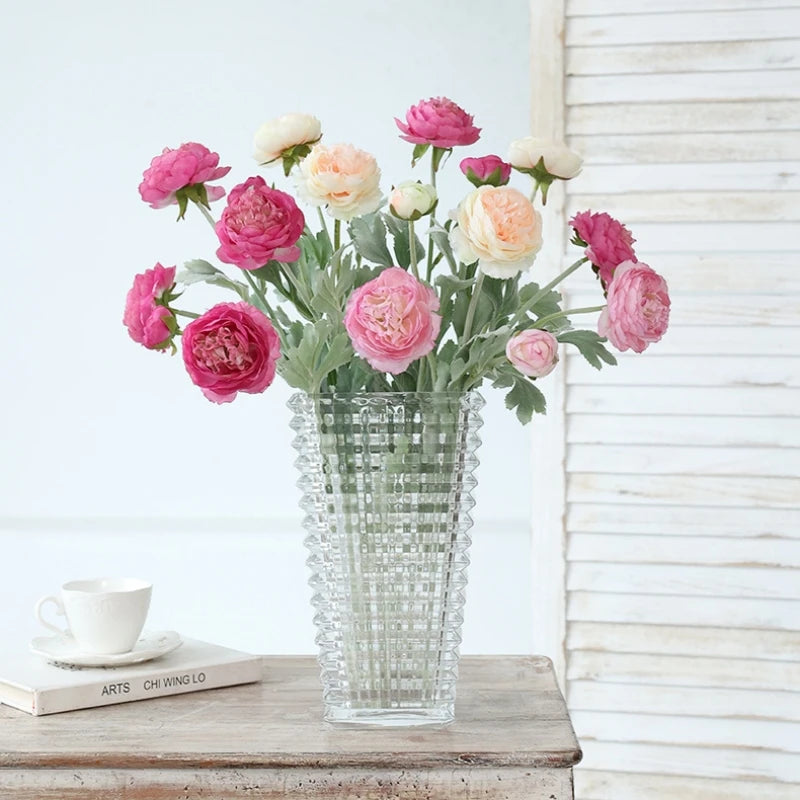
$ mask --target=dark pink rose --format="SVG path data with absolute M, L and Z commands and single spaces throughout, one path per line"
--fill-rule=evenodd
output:
M 170 343 L 177 326 L 174 322 L 174 315 L 170 309 L 156 302 L 173 287 L 176 269 L 174 266 L 165 268 L 158 262 L 153 268 L 135 276 L 133 285 L 127 294 L 123 322 L 128 329 L 131 338 L 149 349 L 165 349 Z
M 637 261 L 632 245 L 635 240 L 628 229 L 620 222 L 603 212 L 593 214 L 589 210 L 575 215 L 570 222 L 578 237 L 587 244 L 585 254 L 594 266 L 605 289 L 607 289 L 612 280 L 616 266 L 625 261 Z
M 232 402 L 239 392 L 262 393 L 273 381 L 280 352 L 280 340 L 271 322 L 262 312 L 245 302 L 218 304 L 185 327 L 182 338 L 182 350 L 184 363 L 191 379 L 209 400 L 218 403 Z
M 391 267 L 382 271 L 379 276 L 355 290 L 348 300 L 344 324 L 356 352 L 376 370 L 396 374 L 404 372 L 412 362 L 424 356 L 433 349 L 441 324 L 441 316 L 435 313 L 439 307 L 439 298 L 433 290 L 399 267 Z
M 460 170 L 476 188 L 482 185 L 501 186 L 505 185 L 509 182 L 512 166 L 495 155 L 489 155 L 479 158 L 465 158 L 460 163 Z
M 150 166 L 143 174 L 143 179 L 139 187 L 140 197 L 154 208 L 161 208 L 177 203 L 176 192 L 187 186 L 201 184 L 223 177 L 230 171 L 230 167 L 219 167 L 219 155 L 199 143 L 186 143 L 175 149 L 165 148 L 162 154 L 153 158 Z M 225 190 L 221 187 L 205 186 L 208 201 L 214 201 L 224 196 Z
M 296 244 L 303 231 L 305 223 L 303 214 L 292 197 L 288 194 L 268 186 L 261 176 L 251 178 L 233 188 L 229 195 L 227 205 L 215 227 L 221 245 L 217 251 L 217 256 L 223 261 L 247 270 L 259 269 L 272 259 L 286 263 L 296 261 L 300 255 L 300 249 Z
M 473 117 L 452 101 L 443 97 L 421 101 L 407 110 L 405 124 L 395 117 L 395 121 L 402 134 L 400 138 L 414 144 L 429 144 L 439 148 L 451 148 L 455 146 L 472 144 L 478 140 L 481 130 L 473 125 Z
M 598 334 L 607 337 L 619 351 L 631 349 L 640 354 L 651 343 L 659 341 L 668 328 L 670 301 L 666 281 L 647 265 L 641 262 L 625 261 L 617 266 L 613 280 L 608 288 L 607 304 L 598 321 Z

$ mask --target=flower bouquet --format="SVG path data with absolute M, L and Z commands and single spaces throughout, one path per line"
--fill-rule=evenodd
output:
M 399 724 L 452 720 L 465 573 L 481 399 L 475 390 L 487 383 L 507 391 L 504 402 L 525 424 L 546 405 L 537 383 L 557 366 L 559 345 L 576 347 L 595 368 L 617 363 L 606 345 L 639 352 L 660 339 L 667 327 L 670 303 L 665 280 L 636 257 L 628 228 L 605 213 L 579 212 L 570 222 L 580 257 L 545 286 L 525 279 L 542 245 L 542 217 L 537 209 L 554 181 L 571 179 L 582 170 L 581 158 L 563 145 L 526 136 L 511 143 L 506 161 L 495 154 L 462 159 L 466 194 L 452 210 L 439 201 L 436 177 L 456 148 L 475 144 L 481 135 L 470 114 L 445 97 L 420 102 L 395 121 L 402 139 L 413 145 L 411 166 L 426 162 L 429 178 L 398 181 L 384 198 L 376 158 L 351 144 L 323 144 L 320 121 L 307 114 L 288 114 L 264 124 L 255 135 L 255 159 L 263 166 L 277 165 L 294 185 L 294 197 L 257 175 L 232 188 L 216 220 L 210 206 L 226 194 L 216 182 L 229 172 L 205 146 L 192 142 L 154 157 L 139 187 L 141 198 L 157 209 L 177 204 L 179 221 L 192 203 L 213 227 L 217 262 L 234 267 L 233 273 L 207 260 L 188 260 L 181 271 L 158 264 L 134 278 L 123 320 L 132 338 L 149 349 L 175 352 L 178 336 L 188 376 L 211 402 L 228 403 L 240 393 L 263 393 L 278 374 L 299 393 L 291 399 L 306 521 L 327 720 Z M 597 306 L 564 310 L 556 286 L 588 262 L 598 278 Z M 234 298 L 200 313 L 181 307 L 184 289 L 200 281 L 232 291 Z M 572 317 L 599 311 L 597 330 L 573 328 Z M 311 225 L 297 202 L 317 210 Z M 514 173 L 525 191 L 510 185 Z

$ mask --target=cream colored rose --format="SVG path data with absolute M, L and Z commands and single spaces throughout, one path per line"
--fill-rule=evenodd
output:
M 480 270 L 490 277 L 503 279 L 512 277 L 531 266 L 542 245 L 542 224 L 541 217 L 532 204 L 521 192 L 510 187 L 481 186 L 463 200 L 456 212 L 457 227 L 453 228 L 450 235 L 451 244 L 457 257 L 466 265 L 478 260 Z
M 315 206 L 327 206 L 328 214 L 336 219 L 347 220 L 374 211 L 379 207 L 382 197 L 379 184 L 381 174 L 374 156 L 349 144 L 337 144 L 328 147 L 317 143 L 303 161 L 296 175 L 298 194 L 308 203 Z
M 393 190 L 389 199 L 390 208 L 393 214 L 401 219 L 414 221 L 431 212 L 437 203 L 437 194 L 435 188 L 429 184 L 422 184 L 421 182 L 409 180 L 398 184 Z
M 254 139 L 254 158 L 261 164 L 272 162 L 280 158 L 284 151 L 298 145 L 314 143 L 321 138 L 321 123 L 316 117 L 302 113 L 289 113 L 263 124 L 256 133 Z
M 563 144 L 543 139 L 532 137 L 525 137 L 512 142 L 509 149 L 508 160 L 516 169 L 528 171 L 534 169 L 542 158 L 546 171 L 552 176 L 563 179 L 569 179 L 575 177 L 581 172 L 583 161 L 579 155 Z

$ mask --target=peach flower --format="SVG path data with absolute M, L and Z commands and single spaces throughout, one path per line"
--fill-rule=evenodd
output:
M 314 206 L 327 206 L 328 214 L 336 219 L 347 220 L 377 210 L 382 199 L 379 184 L 381 174 L 374 156 L 349 144 L 337 144 L 330 146 L 316 144 L 301 164 L 296 177 L 297 192 L 305 201 Z
M 519 191 L 510 187 L 481 186 L 466 197 L 458 207 L 455 217 L 458 224 L 450 233 L 451 244 L 457 256 L 463 263 L 468 264 L 478 261 L 480 270 L 488 276 L 501 279 L 510 278 L 531 266 L 542 245 L 542 219 L 530 201 Z

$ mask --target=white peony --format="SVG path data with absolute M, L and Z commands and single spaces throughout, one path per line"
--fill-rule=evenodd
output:
M 432 211 L 437 203 L 437 195 L 436 190 L 431 184 L 423 184 L 418 181 L 409 180 L 398 184 L 393 190 L 390 196 L 389 203 L 392 213 L 400 219 L 409 220 L 416 220 Z
M 254 137 L 254 158 L 261 164 L 275 161 L 280 158 L 284 151 L 301 144 L 310 144 L 319 140 L 321 136 L 321 123 L 317 118 L 311 115 L 300 113 L 289 113 L 265 123 L 259 128 Z
M 507 160 L 518 170 L 529 171 L 535 169 L 540 160 L 544 160 L 545 169 L 551 176 L 565 180 L 575 177 L 581 172 L 583 161 L 579 155 L 563 144 L 534 137 L 525 137 L 512 142 L 510 146 Z

